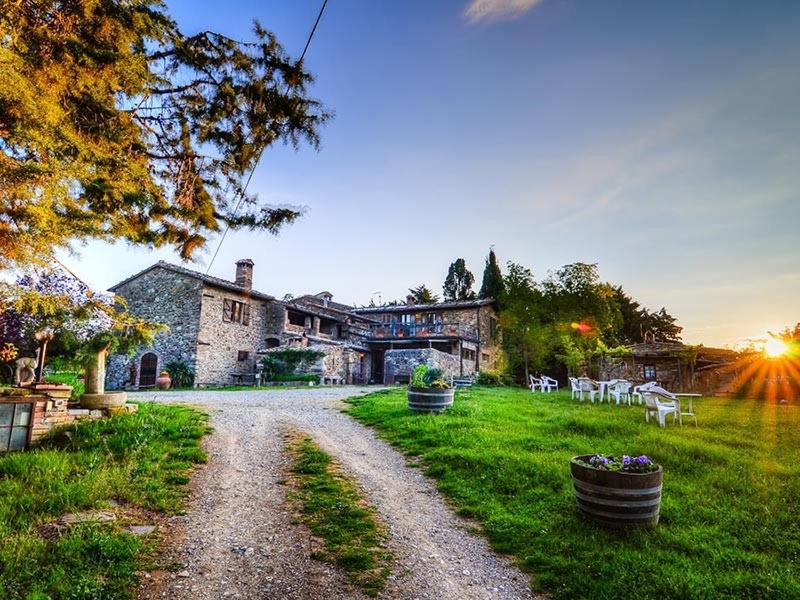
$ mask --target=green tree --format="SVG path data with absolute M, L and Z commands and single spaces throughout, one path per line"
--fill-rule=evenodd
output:
M 499 301 L 501 308 L 498 319 L 503 349 L 506 355 L 509 371 L 518 381 L 527 382 L 529 375 L 544 368 L 554 343 L 554 329 L 545 322 L 546 314 L 542 294 L 537 286 L 531 270 L 518 264 L 509 261 L 503 285 L 503 293 Z
M 662 307 L 659 311 L 653 312 L 642 306 L 619 286 L 612 288 L 612 299 L 618 307 L 620 312 L 622 321 L 619 331 L 619 341 L 623 343 L 636 343 L 644 341 L 645 334 L 649 332 L 653 334 L 658 341 L 680 341 L 682 328 L 676 323 L 677 319 L 671 315 Z
M 439 296 L 433 293 L 424 283 L 415 288 L 409 288 L 410 293 L 414 299 L 415 303 L 420 304 L 431 304 L 439 302 Z
M 475 294 L 472 289 L 474 282 L 474 275 L 466 268 L 466 264 L 463 258 L 459 258 L 450 265 L 447 276 L 444 283 L 443 289 L 444 301 L 451 301 L 470 300 L 475 298 Z
M 0 15 L 0 183 L 0 268 L 44 260 L 55 250 L 86 239 L 123 240 L 147 246 L 173 245 L 187 258 L 205 244 L 209 235 L 225 227 L 275 231 L 298 216 L 298 209 L 267 206 L 245 192 L 247 174 L 255 167 L 263 150 L 279 141 L 297 146 L 302 140 L 318 147 L 320 127 L 330 116 L 307 92 L 313 78 L 300 62 L 288 56 L 273 34 L 255 23 L 253 42 L 241 42 L 207 30 L 191 36 L 180 31 L 160 0 L 40 0 L 4 2 Z
M 490 249 L 486 262 L 483 274 L 482 284 L 478 296 L 481 298 L 490 298 L 498 301 L 502 296 L 504 291 L 504 285 L 502 272 L 496 258 L 494 250 Z

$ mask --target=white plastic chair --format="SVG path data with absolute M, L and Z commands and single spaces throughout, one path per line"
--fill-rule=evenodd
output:
M 608 395 L 609 393 L 609 399 L 613 396 L 616 400 L 616 404 L 619 405 L 623 401 L 630 405 L 631 403 L 631 383 L 625 380 L 617 380 L 609 385 Z
M 546 375 L 542 375 L 540 379 L 542 388 L 543 391 L 547 392 L 554 391 L 558 391 L 558 381 Z
M 654 381 L 650 381 L 633 387 L 632 397 L 640 404 L 642 404 L 643 400 L 641 392 L 653 387 L 657 387 L 658 383 Z
M 577 378 L 573 377 L 568 377 L 570 385 L 571 391 L 571 399 L 575 399 L 576 396 L 580 397 L 581 390 Z
M 578 378 L 579 394 L 579 398 L 582 402 L 583 398 L 583 394 L 587 394 L 590 400 L 594 403 L 594 397 L 599 391 L 593 381 L 587 378 Z
M 532 375 L 529 375 L 530 383 L 530 388 L 532 392 L 535 392 L 537 387 L 541 390 L 539 391 L 544 391 L 542 381 Z
M 661 427 L 665 427 L 666 423 L 665 419 L 668 414 L 673 414 L 673 424 L 676 420 L 682 425 L 679 400 L 677 396 L 658 386 L 653 386 L 645 390 L 641 390 L 641 394 L 644 400 L 646 421 L 649 422 L 650 414 L 655 413 L 658 423 Z

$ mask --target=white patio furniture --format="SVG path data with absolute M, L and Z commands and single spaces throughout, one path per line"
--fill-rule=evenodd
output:
M 695 426 L 698 426 L 697 418 L 693 410 L 693 399 L 703 396 L 698 393 L 676 393 L 675 395 L 679 397 L 684 397 L 688 398 L 688 408 L 680 413 L 682 417 L 688 417 L 694 420 Z
M 653 386 L 645 390 L 641 390 L 641 394 L 645 403 L 645 411 L 646 421 L 649 422 L 651 413 L 656 415 L 658 425 L 665 428 L 666 422 L 666 415 L 673 414 L 673 422 L 677 421 L 682 425 L 680 406 L 680 402 L 677 396 L 658 386 Z
M 641 392 L 648 389 L 658 385 L 656 381 L 653 381 L 642 384 L 633 387 L 632 397 L 640 404 L 644 401 L 643 400 Z
M 576 396 L 580 397 L 580 388 L 579 383 L 577 378 L 573 377 L 568 377 L 570 385 L 571 391 L 571 399 L 575 399 Z
M 548 392 L 553 391 L 558 391 L 558 381 L 546 375 L 542 375 L 540 379 L 542 388 L 542 391 Z
M 543 391 L 542 382 L 539 378 L 534 377 L 533 375 L 529 375 L 530 383 L 530 388 L 532 392 L 535 392 L 537 387 L 538 387 L 540 391 Z
M 629 406 L 631 403 L 631 390 L 632 384 L 625 380 L 617 380 L 609 385 L 608 390 L 609 402 L 612 397 L 616 398 L 616 403 L 618 406 L 621 402 L 626 402 Z
M 584 394 L 586 394 L 593 403 L 594 401 L 594 396 L 597 392 L 597 387 L 594 381 L 590 379 L 586 378 L 578 378 L 579 394 L 579 400 L 583 401 Z
M 606 381 L 596 381 L 597 389 L 590 399 L 594 402 L 594 397 L 599 395 L 599 402 L 603 402 L 605 398 L 607 388 L 618 380 L 614 379 Z M 610 402 L 610 396 L 609 399 Z

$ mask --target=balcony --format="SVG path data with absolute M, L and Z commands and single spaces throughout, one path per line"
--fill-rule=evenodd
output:
M 418 339 L 422 338 L 478 340 L 477 330 L 474 326 L 458 323 L 383 323 L 370 325 L 370 339 Z

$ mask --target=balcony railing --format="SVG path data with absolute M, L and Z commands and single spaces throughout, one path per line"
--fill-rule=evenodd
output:
M 383 323 L 370 325 L 370 337 L 379 339 L 414 338 L 436 337 L 441 338 L 461 338 L 473 340 L 477 340 L 477 330 L 474 326 L 458 323 Z

